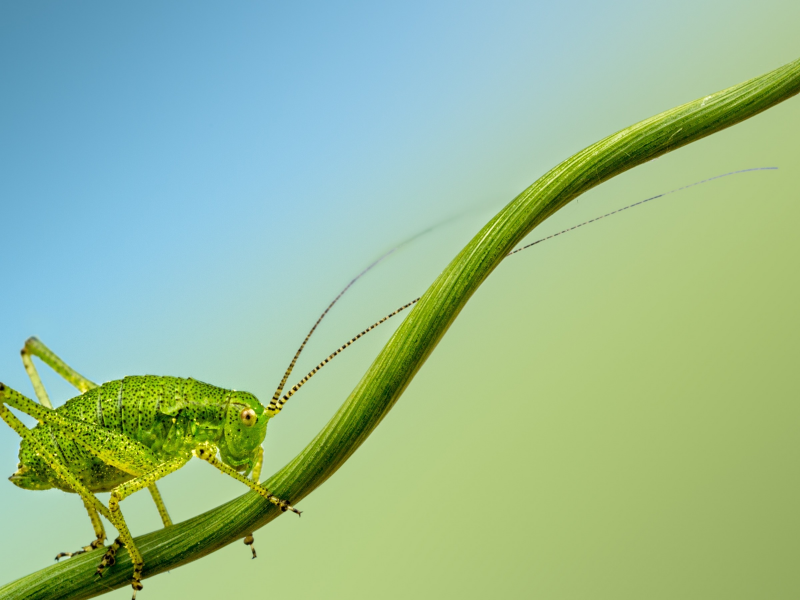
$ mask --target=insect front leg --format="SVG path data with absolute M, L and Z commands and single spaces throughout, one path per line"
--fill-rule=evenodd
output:
M 264 452 L 262 447 L 259 447 L 255 464 L 252 471 L 250 479 L 257 484 L 260 483 L 260 475 L 263 463 L 263 458 Z M 254 537 L 252 531 L 246 535 L 243 541 L 245 545 L 249 546 L 251 550 L 253 559 L 255 559 L 257 556 L 254 546 Z
M 284 512 L 288 510 L 300 515 L 301 511 L 297 510 L 286 501 L 278 498 L 272 494 L 264 487 L 259 483 L 243 476 L 231 467 L 220 461 L 217 457 L 217 448 L 210 444 L 204 444 L 194 449 L 193 452 L 194 456 L 204 460 L 222 472 L 243 483 L 273 504 L 277 506 Z
M 251 477 L 248 479 L 221 461 L 217 457 L 217 448 L 210 444 L 205 444 L 196 448 L 193 452 L 194 455 L 212 465 L 222 472 L 245 484 L 266 499 L 277 506 L 283 511 L 289 510 L 299 515 L 302 513 L 293 507 L 286 501 L 278 498 L 272 494 L 264 487 L 259 482 L 260 474 L 263 462 L 263 448 L 259 448 L 258 454 Z M 247 545 L 251 547 L 252 557 L 255 559 L 257 555 L 254 546 L 254 541 L 253 532 L 247 534 L 243 541 Z
M 109 504 L 110 520 L 119 533 L 119 537 L 109 549 L 97 569 L 96 573 L 101 576 L 106 566 L 114 563 L 116 550 L 123 544 L 127 548 L 134 566 L 132 580 L 133 596 L 134 600 L 137 592 L 143 588 L 141 581 L 144 564 L 141 554 L 135 545 L 132 536 L 119 507 L 120 502 L 135 492 L 149 487 L 157 480 L 179 469 L 188 461 L 189 456 L 183 456 L 159 465 L 151 471 L 118 486 L 112 490 Z

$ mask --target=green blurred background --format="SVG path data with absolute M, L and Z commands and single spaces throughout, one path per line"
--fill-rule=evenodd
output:
M 0 378 L 32 395 L 17 351 L 34 334 L 96 382 L 145 373 L 187 376 L 268 398 L 308 327 L 343 285 L 381 253 L 434 223 L 447 222 L 394 255 L 356 285 L 324 322 L 298 367 L 297 378 L 354 333 L 417 295 L 494 212 L 549 168 L 599 138 L 663 110 L 766 72 L 800 56 L 797 1 L 636 3 L 410 2 L 394 4 L 259 3 L 5 4 L 0 8 L 0 64 L 5 89 L 0 100 L 0 270 Z M 800 596 L 798 394 L 800 159 L 800 99 L 795 98 L 758 117 L 620 176 L 578 199 L 532 234 L 531 240 L 649 196 L 728 171 L 775 165 L 779 170 L 738 175 L 687 190 L 543 244 L 506 261 L 476 294 L 388 418 L 343 469 L 301 504 L 303 519 L 282 518 L 256 533 L 257 561 L 241 543 L 146 582 L 140 598 L 549 598 L 796 598 Z M 28 493 L 0 480 L 0 585 L 50 564 L 55 554 L 88 543 L 92 529 L 78 498 L 55 491 Z M 373 332 L 313 379 L 269 428 L 265 475 L 292 458 L 333 414 L 397 324 Z M 194 462 L 159 484 L 174 520 L 185 519 L 243 493 L 241 486 Z M 139 494 L 122 505 L 135 535 L 160 524 L 150 496 Z M 9 476 L 15 468 L 18 440 L 11 430 L 0 430 L 0 465 Z M 56 405 L 75 394 L 65 384 L 42 373 Z M 108 596 L 129 598 L 129 587 Z

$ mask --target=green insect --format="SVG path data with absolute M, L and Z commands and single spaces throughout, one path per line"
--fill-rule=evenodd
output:
M 123 517 L 119 504 L 133 493 L 148 488 L 166 528 L 173 524 L 155 482 L 182 467 L 193 457 L 206 461 L 223 473 L 238 480 L 283 510 L 301 514 L 287 499 L 274 496 L 259 481 L 263 457 L 263 445 L 269 420 L 279 413 L 288 399 L 326 364 L 362 336 L 415 303 L 418 299 L 406 304 L 364 330 L 327 357 L 284 394 L 283 389 L 299 357 L 318 325 L 337 301 L 362 276 L 397 249 L 399 245 L 376 260 L 350 282 L 327 307 L 306 336 L 287 369 L 270 403 L 265 407 L 253 394 L 219 388 L 196 380 L 162 376 L 132 376 L 98 385 L 76 372 L 36 338 L 29 338 L 21 352 L 23 364 L 32 382 L 39 403 L 0 383 L 0 416 L 21 438 L 18 469 L 9 479 L 20 488 L 31 490 L 58 489 L 81 496 L 94 530 L 95 540 L 76 552 L 59 552 L 56 560 L 104 547 L 106 537 L 100 514 L 111 522 L 120 535 L 106 550 L 97 568 L 98 575 L 114 564 L 116 552 L 124 545 L 131 556 L 133 597 L 142 589 L 143 561 Z M 32 360 L 34 355 L 82 392 L 54 410 Z M 518 249 L 511 254 L 596 220 L 692 186 L 685 186 L 600 216 Z M 9 406 L 34 418 L 39 423 L 30 430 L 9 410 Z M 112 492 L 107 507 L 95 496 L 96 492 Z M 690 185 L 695 185 L 734 174 L 768 169 L 762 168 L 732 172 Z M 251 533 L 244 540 L 256 557 Z
M 286 393 L 280 396 L 301 352 L 324 316 L 351 285 L 383 257 L 347 285 L 319 318 L 296 353 L 269 405 L 265 406 L 251 393 L 223 389 L 194 380 L 163 376 L 132 376 L 98 385 L 85 378 L 59 358 L 37 338 L 29 338 L 21 352 L 23 363 L 31 380 L 39 403 L 0 383 L 0 416 L 21 438 L 18 469 L 9 479 L 22 489 L 39 490 L 55 488 L 81 496 L 94 529 L 95 540 L 76 552 L 60 552 L 56 560 L 103 547 L 106 536 L 99 514 L 111 521 L 120 536 L 108 547 L 97 569 L 97 576 L 114 563 L 118 548 L 126 546 L 134 566 L 132 578 L 133 599 L 141 588 L 144 563 L 120 509 L 121 501 L 146 487 L 150 492 L 166 528 L 173 524 L 155 482 L 185 465 L 194 456 L 246 485 L 282 510 L 302 514 L 285 499 L 277 498 L 259 483 L 267 425 L 292 395 L 334 357 L 371 330 L 416 302 L 408 303 L 355 336 L 318 365 Z M 36 356 L 83 393 L 54 410 L 31 357 Z M 39 423 L 30 430 L 7 407 L 14 408 L 36 419 Z M 96 492 L 112 492 L 107 507 L 95 496 Z M 252 533 L 244 538 L 256 558 Z
M 155 482 L 185 465 L 193 456 L 205 460 L 222 472 L 240 481 L 285 511 L 301 513 L 285 500 L 274 496 L 258 482 L 263 456 L 262 444 L 269 419 L 277 413 L 275 407 L 265 408 L 252 394 L 222 389 L 190 379 L 150 376 L 135 376 L 97 386 L 67 366 L 35 337 L 26 342 L 22 355 L 40 401 L 36 402 L 0 383 L 0 416 L 22 437 L 18 469 L 9 479 L 19 487 L 31 490 L 55 488 L 80 494 L 94 528 L 95 538 L 89 545 L 75 553 L 60 553 L 56 559 L 103 547 L 106 536 L 99 514 L 105 516 L 119 532 L 119 536 L 107 550 L 97 569 L 98 576 L 115 561 L 115 553 L 123 544 L 128 550 L 134 564 L 132 583 L 134 594 L 141 589 L 143 563 L 120 509 L 120 502 L 133 493 L 146 488 L 150 491 L 166 528 L 172 524 Z M 55 410 L 51 408 L 30 359 L 35 355 L 84 393 Z M 33 417 L 39 422 L 33 429 L 28 429 L 8 410 L 7 405 Z M 106 508 L 93 493 L 109 491 L 112 495 Z

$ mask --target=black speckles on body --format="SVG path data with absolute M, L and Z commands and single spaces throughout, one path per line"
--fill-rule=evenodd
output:
M 201 442 L 216 442 L 222 437 L 230 391 L 190 379 L 154 376 L 133 376 L 106 383 L 68 401 L 54 412 L 69 418 L 88 423 L 118 434 L 104 450 L 131 458 L 131 449 L 125 449 L 125 440 L 143 445 L 149 449 L 157 460 L 166 460 L 189 453 L 194 445 Z M 40 424 L 33 430 L 38 439 L 65 461 L 66 465 L 91 492 L 110 491 L 113 487 L 131 479 L 132 475 L 112 466 L 90 453 L 75 441 L 76 432 L 64 427 L 52 427 Z M 50 469 L 23 444 L 20 449 L 20 462 L 33 465 L 45 472 Z M 64 489 L 63 483 L 53 473 L 50 479 L 54 486 Z
M 117 392 L 116 407 L 116 411 L 117 421 L 120 425 L 122 431 L 124 434 L 125 430 L 123 419 L 123 395 L 124 385 L 125 381 L 123 380 L 119 382 L 119 386 Z
M 128 437 L 135 438 L 139 428 L 140 404 L 139 390 L 135 382 L 127 378 L 122 380 L 122 384 L 120 388 L 119 402 L 120 418 L 122 426 L 122 433 Z
M 96 388 L 102 397 L 100 402 L 102 410 L 102 415 L 104 424 L 104 428 L 114 431 L 121 432 L 121 411 L 119 406 L 121 398 L 120 393 L 123 381 L 119 380 L 106 383 Z
M 143 560 L 120 510 L 120 502 L 137 491 L 150 487 L 166 527 L 171 523 L 155 486 L 157 480 L 181 468 L 191 457 L 193 451 L 223 472 L 249 486 L 282 510 L 294 510 L 288 503 L 275 497 L 258 482 L 263 456 L 262 444 L 269 418 L 263 407 L 252 394 L 225 390 L 189 379 L 146 376 L 126 378 L 94 387 L 55 410 L 37 403 L 13 390 L 3 389 L 0 415 L 22 438 L 18 471 L 11 481 L 27 490 L 54 487 L 78 493 L 84 501 L 95 530 L 96 540 L 77 553 L 102 546 L 105 535 L 99 515 L 105 516 L 119 532 L 119 537 L 109 549 L 97 570 L 99 576 L 114 560 L 115 551 L 124 544 L 133 565 L 132 587 L 135 593 L 142 588 Z M 38 421 L 37 427 L 28 430 L 5 406 L 24 412 Z M 107 508 L 92 492 L 111 491 Z M 76 553 L 59 553 L 58 558 Z M 253 471 L 253 480 L 246 478 Z

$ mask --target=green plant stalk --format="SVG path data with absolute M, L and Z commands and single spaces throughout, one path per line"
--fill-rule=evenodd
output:
M 622 130 L 575 154 L 541 177 L 506 206 L 469 242 L 434 282 L 395 333 L 334 417 L 298 456 L 269 479 L 266 484 L 277 496 L 296 504 L 331 476 L 370 434 L 390 410 L 475 291 L 511 249 L 536 226 L 584 192 L 626 170 L 747 119 L 800 92 L 800 58 L 765 75 L 667 111 Z M 145 562 L 145 578 L 200 558 L 265 525 L 282 513 L 254 493 L 250 493 L 180 524 L 136 538 Z M 115 566 L 98 581 L 93 574 L 103 551 L 99 550 L 41 570 L 0 588 L 0 598 L 89 598 L 129 584 L 132 567 L 126 551 L 121 553 Z

